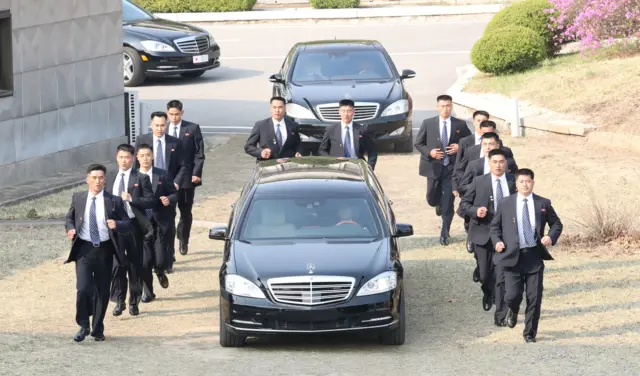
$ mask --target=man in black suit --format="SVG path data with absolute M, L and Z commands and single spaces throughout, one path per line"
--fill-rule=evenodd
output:
M 504 288 L 500 276 L 496 279 L 493 260 L 494 249 L 490 235 L 490 223 L 498 209 L 498 205 L 501 199 L 515 192 L 515 183 L 513 175 L 505 173 L 507 163 L 504 151 L 495 148 L 488 153 L 490 172 L 475 179 L 470 185 L 461 202 L 461 210 L 471 218 L 468 235 L 469 241 L 474 244 L 474 250 L 476 258 L 483 297 L 483 307 L 486 312 L 491 309 L 495 294 L 496 311 L 494 321 L 497 326 L 503 326 L 506 311 L 504 305 Z
M 120 316 L 126 307 L 125 300 L 127 293 L 127 287 L 129 287 L 129 313 L 134 316 L 139 314 L 138 304 L 142 294 L 142 279 L 143 245 L 145 240 L 154 237 L 153 228 L 145 213 L 145 209 L 152 209 L 155 205 L 156 200 L 153 193 L 151 182 L 147 176 L 132 169 L 135 150 L 133 146 L 128 144 L 122 144 L 118 146 L 116 155 L 119 171 L 107 174 L 105 191 L 123 198 L 128 217 L 132 219 L 132 230 L 120 237 L 121 246 L 126 252 L 129 263 L 128 267 L 117 262 L 114 264 L 111 294 L 111 300 L 117 304 L 113 312 L 113 316 Z
M 475 132 L 465 137 L 460 140 L 458 153 L 456 155 L 456 165 L 458 165 L 464 156 L 466 149 L 481 143 L 481 138 L 483 133 L 480 128 L 480 124 L 484 121 L 489 120 L 490 114 L 486 111 L 482 110 L 474 111 L 472 118 Z M 454 175 L 454 180 L 456 177 Z
M 153 225 L 155 237 L 145 240 L 142 277 L 143 285 L 143 295 L 141 301 L 145 303 L 151 302 L 156 296 L 153 290 L 153 271 L 155 270 L 158 280 L 162 288 L 168 288 L 169 282 L 165 273 L 170 255 L 169 250 L 169 243 L 173 241 L 173 230 L 177 200 L 177 191 L 173 181 L 165 170 L 152 166 L 154 159 L 153 146 L 146 144 L 137 144 L 138 173 L 147 175 L 150 179 L 156 200 L 155 208 L 144 210 Z
M 453 106 L 451 95 L 441 95 L 437 97 L 438 116 L 424 120 L 416 138 L 415 148 L 420 152 L 419 174 L 427 178 L 427 191 L 426 198 L 428 204 L 436 209 L 436 214 L 442 216 L 442 226 L 440 241 L 441 245 L 448 245 L 449 232 L 454 213 L 454 199 L 452 185 L 452 174 L 454 169 L 456 154 L 459 149 L 459 141 L 470 134 L 466 122 L 451 116 Z
M 203 167 L 205 159 L 205 148 L 200 126 L 182 119 L 184 113 L 183 108 L 183 104 L 177 100 L 172 100 L 167 103 L 167 114 L 170 122 L 169 129 L 169 135 L 179 138 L 182 144 L 182 148 L 181 153 L 186 167 L 182 182 L 178 191 L 178 206 L 180 213 L 180 219 L 177 226 L 176 234 L 179 241 L 179 250 L 182 255 L 188 254 L 188 247 L 193 219 L 192 215 L 192 211 L 195 195 L 195 188 L 202 185 L 202 181 Z M 171 247 L 172 251 L 174 247 L 172 242 Z M 173 263 L 173 257 L 169 261 Z
M 70 208 L 66 216 L 65 227 L 68 237 L 72 242 L 71 250 L 65 263 L 75 262 L 77 295 L 76 300 L 76 321 L 80 328 L 73 338 L 77 342 L 82 342 L 89 333 L 97 341 L 104 341 L 104 319 L 108 304 L 113 262 L 114 257 L 120 265 L 127 265 L 127 258 L 119 242 L 118 233 L 129 231 L 131 224 L 121 198 L 104 191 L 106 169 L 103 165 L 93 164 L 87 170 L 86 182 L 88 186 L 88 192 L 77 192 L 73 194 Z M 90 326 L 90 316 L 94 317 Z
M 553 208 L 550 200 L 532 193 L 534 186 L 534 172 L 529 169 L 520 169 L 516 174 L 516 184 L 518 193 L 505 198 L 501 202 L 490 226 L 491 238 L 496 250 L 494 261 L 496 266 L 504 268 L 506 294 L 505 301 L 508 307 L 506 319 L 508 327 L 513 328 L 517 325 L 517 317 L 523 293 L 526 289 L 525 327 L 523 332 L 524 342 L 535 342 L 540 314 L 543 286 L 544 260 L 554 260 L 547 248 L 556 244 L 563 230 L 563 225 Z M 548 234 L 544 235 L 546 225 L 550 226 Z
M 270 101 L 270 108 L 272 117 L 256 122 L 246 142 L 244 149 L 247 154 L 256 158 L 258 162 L 262 160 L 285 158 L 300 157 L 302 150 L 302 143 L 297 128 L 298 124 L 291 119 L 285 116 L 285 99 L 278 96 L 273 96 Z
M 341 119 L 340 124 L 335 124 L 328 127 L 326 129 L 319 147 L 319 154 L 325 156 L 365 159 L 364 155 L 366 151 L 369 166 L 374 171 L 378 155 L 376 147 L 373 140 L 367 131 L 367 126 L 353 121 L 355 102 L 349 99 L 342 99 L 339 103 L 339 111 Z

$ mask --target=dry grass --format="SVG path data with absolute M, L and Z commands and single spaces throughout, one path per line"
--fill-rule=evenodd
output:
M 70 243 L 67 239 L 62 225 L 32 226 L 2 225 L 0 228 L 0 260 L 0 279 L 4 278 L 15 273 L 17 270 L 38 265 L 44 260 L 48 260 L 53 259 L 59 256 L 61 252 L 68 250 Z
M 0 219 L 9 220 L 44 219 L 55 219 L 64 218 L 69 209 L 71 201 L 71 197 L 74 192 L 86 190 L 85 184 L 72 188 L 66 189 L 56 193 L 29 200 L 22 201 L 15 204 L 4 206 L 0 206 Z
M 596 126 L 599 130 L 639 135 L 640 131 L 640 77 L 640 55 L 628 57 L 606 59 L 599 55 L 587 57 L 582 61 L 578 54 L 567 54 L 545 61 L 540 67 L 521 74 L 505 76 L 478 75 L 470 81 L 465 90 L 473 92 L 493 92 L 529 101 L 534 104 L 552 110 L 586 117 L 586 121 Z M 604 54 L 610 58 L 611 51 Z

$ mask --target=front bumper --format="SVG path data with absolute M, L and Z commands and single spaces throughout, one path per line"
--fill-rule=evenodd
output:
M 274 303 L 267 299 L 258 299 L 233 296 L 223 291 L 220 298 L 222 322 L 231 333 L 242 335 L 262 335 L 290 333 L 295 334 L 331 333 L 350 332 L 385 332 L 399 327 L 398 299 L 400 295 L 398 289 L 387 293 L 361 297 L 356 296 L 343 303 L 312 307 L 306 306 L 287 305 Z
M 146 76 L 168 76 L 191 72 L 195 72 L 204 71 L 216 68 L 220 66 L 220 49 L 219 45 L 215 44 L 209 50 L 199 54 L 190 54 L 179 52 L 155 52 L 139 51 L 143 62 L 143 68 Z M 207 55 L 209 61 L 201 63 L 194 63 L 193 57 L 202 55 Z

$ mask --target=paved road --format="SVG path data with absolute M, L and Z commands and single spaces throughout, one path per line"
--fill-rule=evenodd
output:
M 446 90 L 456 79 L 455 68 L 469 63 L 469 51 L 484 29 L 486 21 L 441 21 L 437 22 L 425 22 L 307 25 L 223 25 L 208 28 L 222 47 L 222 67 L 210 71 L 199 79 L 187 80 L 180 78 L 155 79 L 139 89 L 141 97 L 145 105 L 143 110 L 144 122 L 151 110 L 162 109 L 167 100 L 177 98 L 184 100 L 186 118 L 200 123 L 206 133 L 222 132 L 235 133 L 247 133 L 256 120 L 269 116 L 267 100 L 271 94 L 271 85 L 267 78 L 279 69 L 286 54 L 295 42 L 320 39 L 366 38 L 379 40 L 391 54 L 398 69 L 414 69 L 417 73 L 416 78 L 407 81 L 408 89 L 415 100 L 414 127 L 418 127 L 424 118 L 434 115 L 435 97 Z

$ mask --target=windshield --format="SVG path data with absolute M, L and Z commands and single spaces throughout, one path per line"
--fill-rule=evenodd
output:
M 298 238 L 307 239 L 321 239 L 378 238 L 381 232 L 375 210 L 370 201 L 362 197 L 310 197 L 306 198 L 275 196 L 262 196 L 254 199 L 248 208 L 240 235 L 240 240 L 248 241 L 286 239 Z
M 343 80 L 354 80 L 358 81 L 365 80 L 390 80 L 394 78 L 387 60 L 384 55 L 380 50 L 355 50 L 347 51 L 340 50 L 335 51 L 301 52 L 297 58 L 292 75 L 292 82 L 317 82 Z
M 141 20 L 147 20 L 152 18 L 152 16 L 143 10 L 132 3 L 128 0 L 123 0 L 122 2 L 123 10 L 122 8 L 123 17 L 122 15 L 123 22 L 129 22 Z

